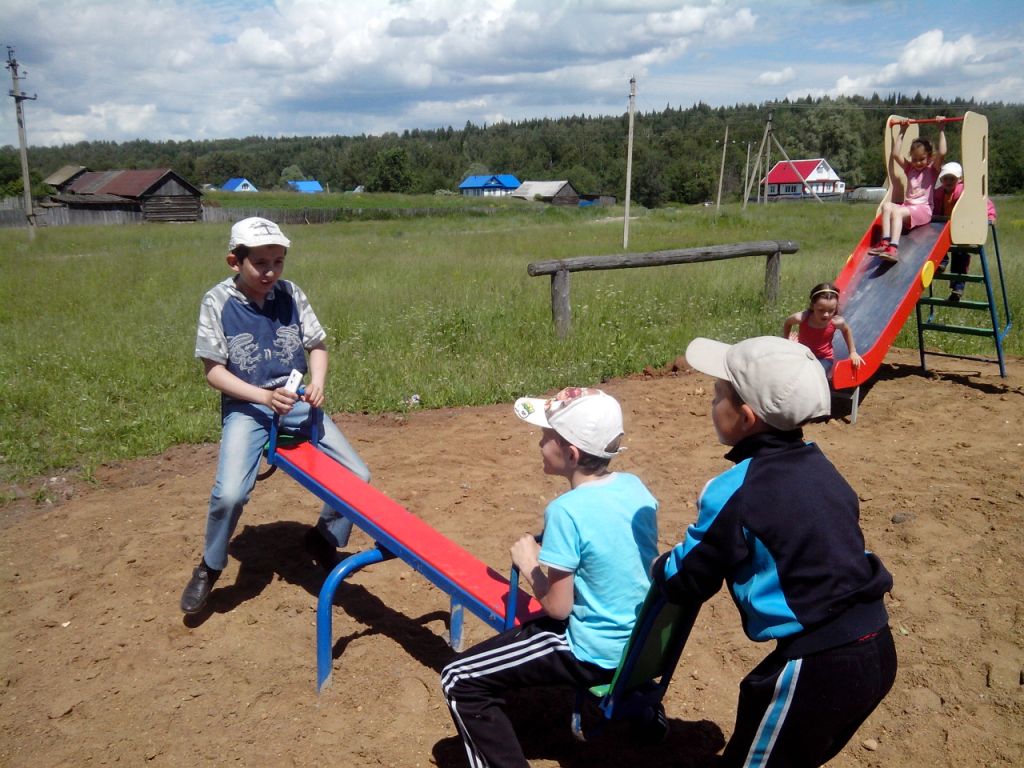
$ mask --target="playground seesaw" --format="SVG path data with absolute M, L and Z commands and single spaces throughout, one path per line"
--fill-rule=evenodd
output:
M 332 613 L 335 593 L 348 575 L 368 565 L 398 557 L 450 597 L 449 644 L 456 650 L 462 650 L 463 617 L 465 608 L 499 632 L 544 614 L 539 602 L 518 588 L 518 573 L 513 565 L 507 579 L 374 487 L 362 481 L 318 448 L 315 429 L 309 441 L 280 441 L 276 418 L 267 448 L 267 463 L 282 470 L 341 513 L 372 538 L 375 546 L 345 558 L 329 573 L 318 595 L 316 631 L 317 689 L 319 693 L 329 681 L 332 671 Z M 579 692 L 572 718 L 573 734 L 584 739 L 580 715 L 583 700 L 594 696 L 604 719 L 636 718 L 664 726 L 664 720 L 656 715 L 700 607 L 670 605 L 653 587 L 642 607 L 611 684 Z

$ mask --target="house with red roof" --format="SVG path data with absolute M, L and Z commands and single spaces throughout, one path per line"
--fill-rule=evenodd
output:
M 796 199 L 813 197 L 812 192 L 820 197 L 829 196 L 841 196 L 845 191 L 845 184 L 826 161 L 821 158 L 777 162 L 762 182 L 765 186 L 766 199 Z

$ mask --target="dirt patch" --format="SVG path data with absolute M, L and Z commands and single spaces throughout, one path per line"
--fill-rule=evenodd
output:
M 2 510 L 2 682 L 0 686 L 0 764 L 11 767 L 48 765 L 215 765 L 464 766 L 464 759 L 438 688 L 438 671 L 452 655 L 444 641 L 448 599 L 398 560 L 357 573 L 340 594 L 334 614 L 335 661 L 332 685 L 318 697 L 314 688 L 314 621 L 321 575 L 301 551 L 300 538 L 320 504 L 281 472 L 259 485 L 232 542 L 230 563 L 212 598 L 210 615 L 185 623 L 176 604 L 201 547 L 206 502 L 215 467 L 216 445 L 177 448 L 160 457 L 102 467 L 95 487 L 76 487 L 65 502 L 41 509 L 26 498 Z M 1024 764 L 1024 552 L 1021 547 L 1024 390 L 1018 361 L 1010 361 L 1010 379 L 1000 379 L 995 365 L 943 360 L 937 373 L 921 373 L 915 352 L 896 350 L 863 396 L 857 424 L 841 418 L 807 430 L 861 495 L 864 533 L 896 577 L 890 607 L 901 664 L 896 687 L 832 766 L 1008 766 Z M 520 531 L 538 527 L 545 502 L 564 489 L 540 473 L 537 437 L 503 405 L 380 417 L 338 416 L 338 423 L 374 471 L 374 484 L 487 562 L 505 569 L 508 545 Z M 704 607 L 665 703 L 673 730 L 665 745 L 637 747 L 613 731 L 594 744 L 574 744 L 568 726 L 570 696 L 558 691 L 527 692 L 515 698 L 517 725 L 531 762 L 536 766 L 701 765 L 720 749 L 732 729 L 737 681 L 769 648 L 746 640 L 729 599 L 719 594 Z M 678 375 L 648 375 L 604 384 L 625 406 L 629 448 L 618 467 L 638 473 L 661 501 L 661 549 L 673 546 L 695 514 L 695 499 L 705 480 L 727 467 L 708 420 L 710 380 L 682 370 Z M 491 630 L 468 617 L 469 641 L 484 638 Z M 365 535 L 355 534 L 352 551 L 370 546 Z

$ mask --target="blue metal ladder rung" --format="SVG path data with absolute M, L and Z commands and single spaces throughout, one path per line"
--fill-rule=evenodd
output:
M 936 356 L 953 357 L 998 363 L 1001 377 L 1007 376 L 1002 342 L 1012 326 L 1012 321 L 995 224 L 990 222 L 989 228 L 993 241 L 996 263 L 1006 324 L 1001 327 L 998 308 L 993 290 L 993 283 L 984 246 L 953 246 L 946 258 L 957 252 L 978 255 L 983 274 L 940 272 L 932 279 L 958 283 L 984 283 L 987 301 L 969 301 L 962 300 L 954 302 L 934 296 L 932 283 L 928 287 L 928 295 L 920 297 L 915 307 L 921 365 L 922 369 L 927 370 L 925 357 L 924 330 L 968 335 L 992 337 L 996 348 L 997 360 L 946 353 L 931 353 Z M 976 327 L 937 322 L 935 315 L 936 305 L 951 309 L 988 310 L 992 327 Z M 929 306 L 927 318 L 922 320 L 921 306 Z

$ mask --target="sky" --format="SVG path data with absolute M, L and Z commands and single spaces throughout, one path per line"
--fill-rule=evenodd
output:
M 0 0 L 0 42 L 13 50 L 21 72 L 20 90 L 37 99 L 24 101 L 28 145 L 56 145 L 99 140 L 198 140 L 252 136 L 361 135 L 573 115 L 623 115 L 628 110 L 629 78 L 637 78 L 637 113 L 694 105 L 763 104 L 788 97 L 923 93 L 938 97 L 1024 103 L 1024 2 L 1020 0 L 901 0 L 745 0 L 271 0 Z M 7 97 L 0 113 L 0 145 L 19 146 L 14 98 Z M 12 87 L 8 68 L 3 93 Z

